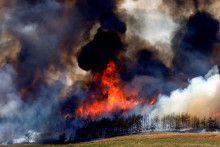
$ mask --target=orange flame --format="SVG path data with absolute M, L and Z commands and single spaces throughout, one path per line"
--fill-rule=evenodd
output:
M 148 105 L 152 105 L 155 104 L 156 100 L 157 102 L 158 96 L 159 95 L 163 93 L 163 91 L 161 90 L 157 90 L 153 96 L 147 100 L 146 104 Z
M 213 116 L 216 117 L 220 116 L 220 113 L 215 112 L 215 108 L 213 108 L 212 112 L 213 110 Z
M 67 114 L 63 117 L 66 119 L 68 117 L 70 117 L 70 114 Z
M 153 105 L 157 99 L 155 96 L 150 102 L 150 103 L 148 104 Z
M 95 117 L 99 115 L 104 113 L 109 114 L 107 113 L 113 112 L 117 110 L 124 110 L 124 111 L 128 110 L 141 103 L 142 100 L 137 96 L 128 99 L 128 95 L 124 92 L 123 91 L 120 84 L 121 84 L 120 76 L 116 69 L 115 64 L 113 61 L 109 62 L 106 69 L 104 70 L 102 75 L 98 73 L 94 75 L 94 79 L 99 80 L 104 87 L 105 87 L 103 91 L 102 90 L 103 95 L 107 95 L 106 97 L 101 100 L 97 100 L 95 95 L 91 95 L 91 97 L 92 101 L 88 102 L 89 101 L 84 102 L 76 109 L 76 113 L 83 117 L 87 118 L 88 116 L 92 118 L 90 119 L 95 119 Z

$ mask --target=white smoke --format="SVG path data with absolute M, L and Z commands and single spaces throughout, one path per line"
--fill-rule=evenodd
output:
M 220 103 L 218 103 L 220 100 L 220 75 L 217 73 L 218 69 L 216 65 L 212 70 L 210 70 L 206 76 L 206 78 L 200 77 L 193 78 L 190 82 L 189 80 L 189 86 L 184 89 L 179 89 L 172 92 L 171 92 L 170 96 L 161 95 L 156 105 L 156 109 L 151 113 L 153 114 L 157 114 L 162 116 L 165 115 L 173 113 L 180 113 L 184 112 L 201 117 L 208 116 L 213 116 L 213 111 L 212 113 L 213 108 L 217 110 L 220 108 Z
M 42 86 L 40 89 L 38 96 L 40 98 L 32 103 L 26 103 L 20 98 L 19 93 L 16 88 L 14 82 L 17 77 L 17 75 L 13 67 L 9 64 L 4 64 L 0 69 L 0 108 L 0 144 L 8 144 L 15 143 L 30 142 L 28 143 L 34 142 L 37 136 L 39 136 L 39 132 L 45 128 L 43 127 L 47 127 L 48 123 L 47 123 L 51 116 L 53 117 L 53 110 L 56 109 L 57 101 L 55 98 L 59 95 L 62 84 L 58 82 L 54 84 L 50 89 Z M 55 115 L 54 119 L 56 119 Z
M 144 1 L 146 0 L 132 1 L 126 0 L 124 4 L 121 7 L 121 9 L 125 9 L 126 13 L 131 17 L 124 20 L 126 22 L 127 26 L 127 30 L 126 34 L 127 40 L 134 40 L 135 36 L 142 39 L 144 41 L 143 42 L 135 44 L 131 44 L 129 47 L 128 54 L 132 54 L 133 55 L 135 53 L 129 53 L 132 50 L 137 50 L 137 44 L 143 45 L 139 48 L 148 48 L 147 46 L 143 47 L 145 43 L 146 44 L 149 44 L 155 47 L 154 50 L 156 50 L 158 54 L 157 55 L 158 58 L 165 63 L 166 66 L 171 67 L 172 65 L 172 61 L 174 54 L 172 48 L 172 43 L 171 43 L 173 36 L 174 32 L 180 27 L 180 25 L 174 21 L 172 17 L 168 12 L 161 10 L 160 5 L 161 7 L 162 1 L 160 0 L 152 0 Z
M 16 88 L 14 87 L 13 78 L 14 78 L 16 74 L 12 66 L 6 63 L 2 69 L 0 69 L 0 105 L 1 109 L 0 111 L 0 115 L 4 117 L 10 117 L 17 113 L 17 109 L 20 107 L 21 103 L 21 101 L 18 95 L 17 94 Z

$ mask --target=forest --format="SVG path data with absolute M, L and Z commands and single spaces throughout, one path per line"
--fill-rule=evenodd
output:
M 160 118 L 158 114 L 152 117 L 147 115 L 134 115 L 127 117 L 119 117 L 115 116 L 115 117 L 111 119 L 109 118 L 103 118 L 99 120 L 95 121 L 85 121 L 85 124 L 80 128 L 76 131 L 75 139 L 73 140 L 77 141 L 81 141 L 92 140 L 100 138 L 106 138 L 116 136 L 126 135 L 131 134 L 135 134 L 143 132 L 164 131 L 178 131 L 176 132 L 183 131 L 191 131 L 198 132 L 202 130 L 205 131 L 215 131 L 219 129 L 220 124 L 219 120 L 215 117 L 210 117 L 206 118 L 206 117 L 201 118 L 196 116 L 193 116 L 187 113 L 183 113 L 179 114 L 171 113 L 173 114 L 165 115 L 161 117 Z

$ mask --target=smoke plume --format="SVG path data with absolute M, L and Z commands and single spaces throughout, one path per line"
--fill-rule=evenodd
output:
M 147 1 L 141 0 L 135 1 L 123 0 L 14 0 L 0 1 L 0 143 L 4 144 L 28 142 L 42 142 L 50 140 L 57 140 L 59 135 L 65 132 L 68 138 L 75 135 L 75 131 L 87 121 L 94 121 L 106 117 L 111 118 L 115 116 L 126 117 L 135 113 L 152 115 L 157 114 L 162 116 L 173 112 L 185 112 L 202 117 L 207 116 L 218 116 L 220 109 L 218 103 L 220 78 L 218 73 L 219 57 L 219 26 L 220 16 L 218 10 L 219 2 L 214 0 L 191 0 L 187 1 L 181 0 L 151 0 Z

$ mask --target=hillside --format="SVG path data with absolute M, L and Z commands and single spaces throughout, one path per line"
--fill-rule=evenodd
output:
M 162 146 L 160 147 L 168 146 L 166 147 L 175 146 L 212 146 L 210 147 L 216 146 L 220 146 L 220 134 L 219 132 L 215 132 L 195 133 L 186 133 L 166 132 L 157 132 L 153 133 L 144 133 L 136 135 L 132 135 L 115 137 L 106 139 L 102 139 L 94 141 L 78 143 L 74 144 L 58 145 L 44 145 L 49 147 L 52 146 L 58 147 L 60 146 L 73 147 L 71 146 L 78 147 L 94 147 L 101 146 L 99 147 L 114 146 L 120 147 L 129 146 Z M 25 145 L 25 147 L 27 147 L 40 146 L 42 145 Z

